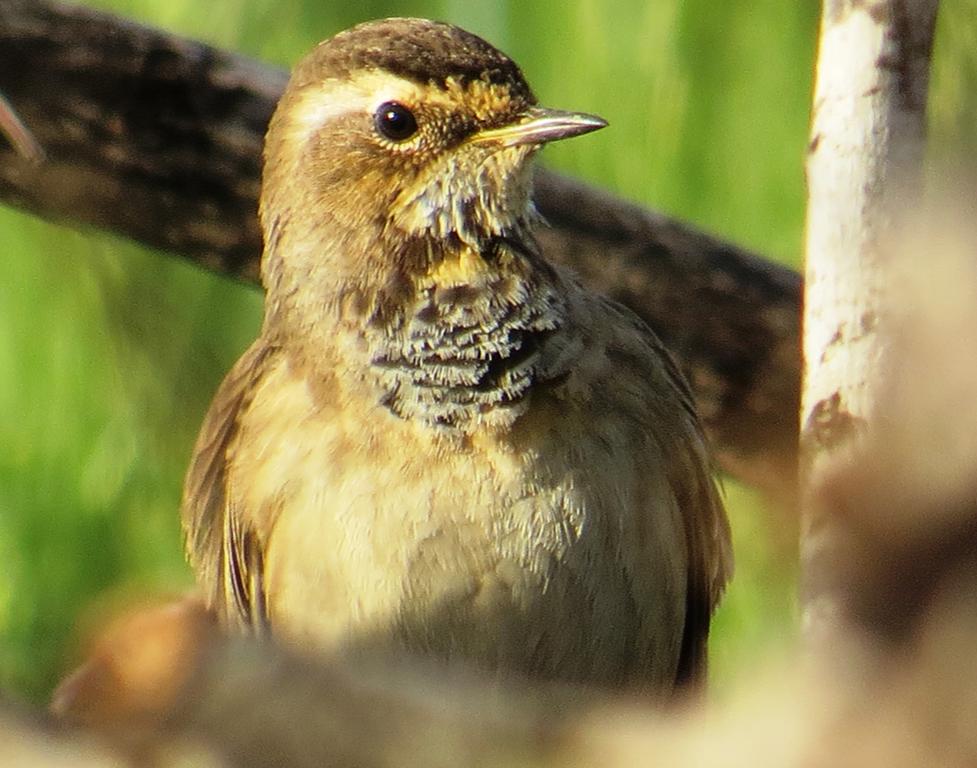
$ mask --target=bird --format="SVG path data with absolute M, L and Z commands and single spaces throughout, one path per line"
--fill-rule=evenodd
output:
M 541 107 L 518 65 L 483 39 L 449 23 L 393 17 L 362 23 L 319 44 L 294 69 L 267 129 L 259 210 L 263 238 L 264 319 L 258 338 L 228 373 L 215 395 L 192 454 L 181 509 L 187 554 L 207 603 L 229 631 L 264 636 L 309 653 L 401 652 L 506 677 L 644 690 L 667 696 L 704 681 L 710 620 L 732 571 L 730 531 L 710 452 L 686 379 L 656 334 L 628 308 L 585 289 L 570 271 L 546 261 L 533 234 L 542 223 L 532 203 L 533 158 L 543 145 L 606 127 L 599 116 Z

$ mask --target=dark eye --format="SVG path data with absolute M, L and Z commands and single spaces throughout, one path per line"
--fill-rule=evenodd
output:
M 398 142 L 407 140 L 417 132 L 418 128 L 416 120 L 412 112 L 405 106 L 397 102 L 386 102 L 379 107 L 375 113 L 374 120 L 376 128 L 383 137 Z

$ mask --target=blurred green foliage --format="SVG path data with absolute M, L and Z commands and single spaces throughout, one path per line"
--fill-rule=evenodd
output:
M 260 293 L 108 235 L 59 228 L 7 209 L 0 211 L 0 246 L 5 264 L 0 293 L 0 617 L 0 691 L 41 701 L 77 653 L 78 623 L 128 595 L 180 591 L 193 582 L 183 559 L 177 512 L 182 476 L 197 428 L 219 379 L 258 331 Z M 358 21 L 388 15 L 425 15 L 459 23 L 497 43 L 520 63 L 544 104 L 599 113 L 610 120 L 611 129 L 548 149 L 543 162 L 663 210 L 795 266 L 801 251 L 804 197 L 803 166 L 818 10 L 814 0 L 739 0 L 725 4 L 702 0 L 508 0 L 363 0 L 355 4 L 309 0 L 91 0 L 89 4 L 279 64 L 290 65 L 318 40 Z M 713 650 L 716 684 L 723 689 L 754 659 L 780 648 L 795 632 L 794 524 L 767 509 L 750 491 L 728 483 L 738 559 L 738 574 L 717 619 Z M 945 24 L 937 72 L 934 135 L 961 144 L 974 138 L 976 64 L 972 0 L 955 0 L 944 11 L 961 24 Z

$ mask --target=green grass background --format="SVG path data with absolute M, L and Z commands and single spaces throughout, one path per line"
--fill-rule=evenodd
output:
M 259 329 L 261 294 L 108 234 L 57 227 L 12 210 L 0 208 L 0 415 L 0 694 L 41 701 L 78 653 L 79 630 L 104 608 L 134 595 L 177 592 L 193 583 L 182 556 L 177 510 L 182 476 L 199 423 L 219 379 Z M 547 149 L 543 162 L 648 205 L 665 210 L 780 261 L 798 266 L 802 242 L 804 193 L 803 170 L 818 10 L 814 0 L 606 0 L 330 2 L 322 0 L 90 0 L 89 4 L 283 65 L 290 65 L 318 40 L 358 21 L 388 15 L 421 15 L 453 21 L 487 37 L 518 60 L 544 104 L 599 113 L 610 121 L 611 129 Z M 783 648 L 796 633 L 794 525 L 746 489 L 727 482 L 738 560 L 738 573 L 718 616 L 712 651 L 716 686 L 725 691 L 756 661 Z M 973 0 L 945 1 L 934 86 L 933 131 L 941 163 L 976 145 L 977 17 Z

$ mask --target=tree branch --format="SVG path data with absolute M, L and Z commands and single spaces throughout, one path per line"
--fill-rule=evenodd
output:
M 828 653 L 837 653 L 836 638 L 851 601 L 851 584 L 837 564 L 846 558 L 853 539 L 850 522 L 857 512 L 849 508 L 843 516 L 831 515 L 819 497 L 820 489 L 839 464 L 849 464 L 861 441 L 874 435 L 889 416 L 879 409 L 880 395 L 889 371 L 905 371 L 905 360 L 892 354 L 892 313 L 906 301 L 892 292 L 899 247 L 897 232 L 920 206 L 929 68 L 938 0 L 824 0 L 808 166 L 809 193 L 804 336 L 805 383 L 802 410 L 804 524 L 802 555 L 805 628 Z
M 46 152 L 47 162 L 34 166 L 0 146 L 0 199 L 52 219 L 95 225 L 195 260 L 209 268 L 244 280 L 255 281 L 261 246 L 256 214 L 263 132 L 287 74 L 243 57 L 101 13 L 44 0 L 1 0 L 0 5 L 0 87 Z M 540 237 L 549 258 L 570 264 L 592 286 L 628 304 L 658 332 L 685 365 L 724 469 L 749 482 L 780 491 L 793 486 L 799 382 L 798 342 L 800 279 L 795 273 L 678 222 L 543 170 L 537 184 L 537 206 L 553 226 Z

